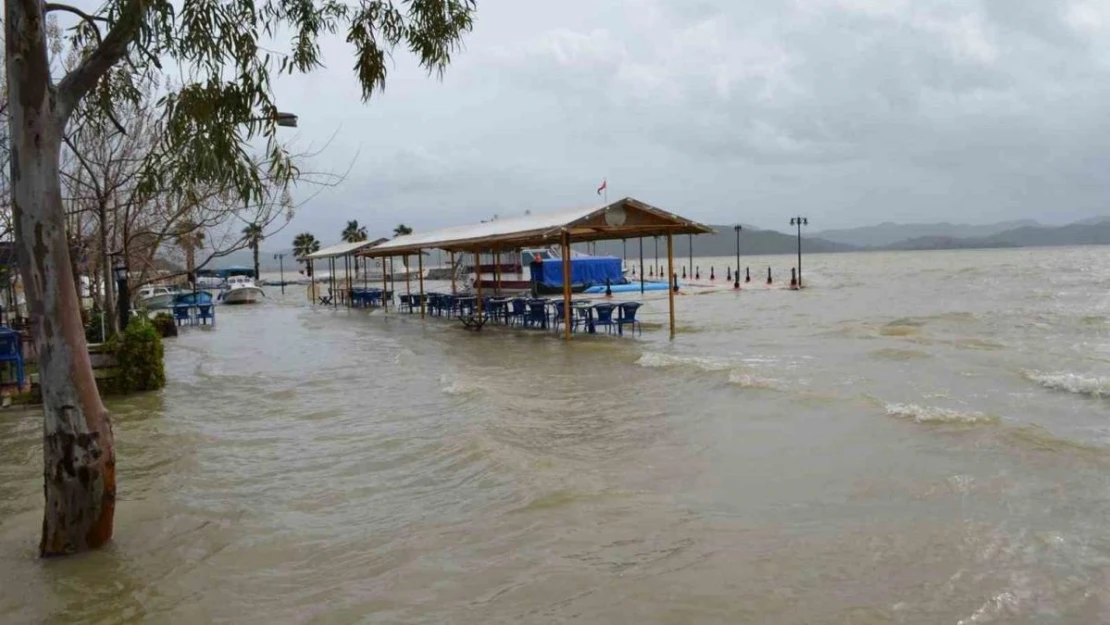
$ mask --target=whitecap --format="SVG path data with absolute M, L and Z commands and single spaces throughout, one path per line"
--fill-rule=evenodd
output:
M 640 366 L 650 368 L 691 368 L 706 372 L 719 371 L 724 371 L 732 368 L 732 364 L 724 360 L 704 357 L 684 356 L 654 352 L 644 352 L 636 363 Z
M 923 406 L 916 404 L 886 404 L 885 409 L 888 416 L 911 420 L 917 423 L 934 424 L 953 424 L 976 425 L 994 424 L 999 421 L 998 417 L 975 411 L 960 411 L 932 406 Z
M 1035 371 L 1025 371 L 1024 375 L 1029 380 L 1039 384 L 1045 388 L 1096 397 L 1110 396 L 1110 378 L 1070 373 L 1046 373 Z
M 729 383 L 737 385 L 742 388 L 757 389 L 780 390 L 786 386 L 784 381 L 772 378 L 768 378 L 748 373 L 737 371 L 732 371 L 729 375 Z

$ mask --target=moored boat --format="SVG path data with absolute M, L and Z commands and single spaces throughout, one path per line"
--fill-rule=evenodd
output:
M 256 285 L 253 279 L 244 275 L 229 277 L 217 297 L 217 301 L 223 304 L 251 304 L 261 302 L 264 297 L 264 291 Z
M 141 288 L 136 298 L 136 307 L 149 310 L 158 310 L 171 308 L 178 292 L 176 288 L 163 286 L 152 285 L 148 285 Z

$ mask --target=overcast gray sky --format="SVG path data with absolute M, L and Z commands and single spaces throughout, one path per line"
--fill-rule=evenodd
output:
M 596 186 L 607 177 L 610 199 L 628 195 L 708 223 L 737 222 L 784 230 L 789 214 L 805 214 L 814 230 L 890 221 L 982 223 L 1019 218 L 1064 222 L 1106 212 L 1110 157 L 1110 2 L 1095 0 L 599 0 L 480 0 L 474 31 L 442 81 L 430 79 L 400 50 L 384 94 L 368 104 L 361 103 L 350 49 L 339 37 L 324 43 L 326 69 L 277 83 L 280 107 L 299 114 L 298 146 L 333 141 L 310 167 L 342 171 L 358 156 L 347 181 L 312 200 L 273 244 L 307 229 L 326 244 L 335 242 L 346 219 L 359 219 L 378 237 L 403 221 L 418 230 L 596 202 Z

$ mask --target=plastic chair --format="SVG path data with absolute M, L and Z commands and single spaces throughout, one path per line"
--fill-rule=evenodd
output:
M 524 298 L 515 298 L 509 303 L 510 308 L 508 314 L 508 321 L 510 325 L 516 321 L 523 325 L 527 314 L 527 300 Z
M 606 332 L 611 334 L 613 329 L 617 324 L 613 317 L 614 311 L 617 305 L 609 303 L 595 304 L 594 309 L 596 316 L 594 323 L 595 328 L 603 326 L 606 328 Z
M 192 320 L 190 312 L 190 307 L 186 305 L 178 305 L 173 308 L 174 315 L 177 325 L 191 324 Z
M 633 331 L 638 331 L 642 336 L 642 327 L 640 323 L 636 318 L 637 309 L 643 305 L 638 302 L 626 302 L 620 304 L 621 315 L 616 321 L 619 334 L 623 335 L 623 326 L 631 323 Z
M 554 304 L 555 314 L 552 322 L 555 331 L 557 332 L 561 323 L 568 323 L 568 318 L 565 312 L 565 302 L 561 301 L 556 301 Z M 572 314 L 569 319 L 569 323 L 571 324 L 571 332 L 576 331 L 579 324 L 579 320 L 572 310 Z
M 21 345 L 21 335 L 17 332 L 8 329 L 0 330 L 0 363 L 9 363 L 9 372 L 10 370 L 10 365 L 14 363 L 16 370 L 16 378 L 19 388 L 22 388 L 24 384 L 24 366 Z
M 524 325 L 533 327 L 546 328 L 548 323 L 547 304 L 545 300 L 531 300 L 527 302 L 527 315 L 524 319 Z
M 197 305 L 198 317 L 198 322 L 202 324 L 214 324 L 215 319 L 214 308 L 211 304 L 207 305 Z

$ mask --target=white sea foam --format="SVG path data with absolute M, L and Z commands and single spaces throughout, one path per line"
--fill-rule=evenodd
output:
M 1035 371 L 1028 371 L 1024 372 L 1026 378 L 1048 389 L 1063 391 L 1095 397 L 1110 397 L 1110 378 L 1070 373 L 1046 373 Z
M 729 375 L 729 382 L 742 388 L 757 389 L 779 390 L 785 387 L 785 382 L 777 379 L 763 377 L 756 375 L 739 371 L 732 371 Z
M 449 395 L 465 395 L 473 393 L 477 391 L 476 387 L 457 378 L 453 378 L 447 375 L 441 375 L 440 380 L 441 391 Z
M 708 372 L 729 370 L 734 366 L 726 360 L 693 356 L 684 356 L 652 352 L 645 352 L 636 363 L 640 366 L 650 368 L 668 368 L 672 367 L 681 368 L 692 368 Z
M 993 424 L 999 421 L 998 417 L 975 411 L 960 411 L 932 406 L 923 406 L 916 404 L 885 404 L 885 410 L 889 416 L 911 420 L 917 423 L 938 424 L 957 424 L 976 425 Z

